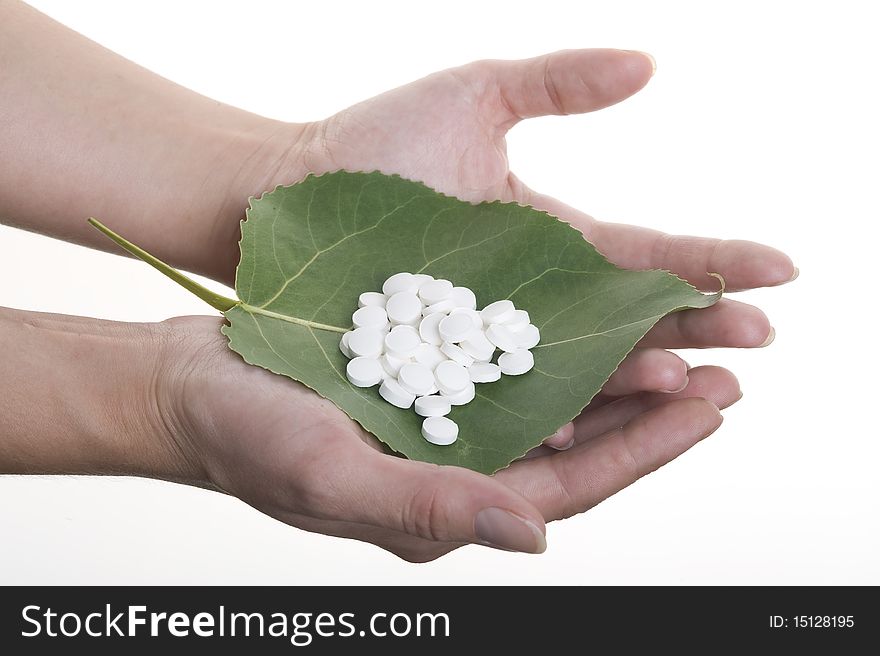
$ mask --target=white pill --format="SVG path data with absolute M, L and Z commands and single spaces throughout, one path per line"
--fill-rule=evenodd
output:
M 525 327 L 513 333 L 514 338 L 519 348 L 524 349 L 530 349 L 535 347 L 540 341 L 540 332 L 538 328 L 532 324 L 527 324 Z
M 462 314 L 469 317 L 475 331 L 481 331 L 484 327 L 482 317 L 478 311 L 468 308 L 457 307 L 450 311 L 450 315 L 455 315 Z
M 339 345 L 340 350 L 346 357 L 350 359 L 354 356 L 351 351 L 349 345 L 349 341 L 351 334 L 350 330 L 342 335 Z
M 384 336 L 384 344 L 385 350 L 398 359 L 407 359 L 412 357 L 415 353 L 422 341 L 418 333 L 413 327 L 400 325 L 394 327 L 388 334 Z
M 352 321 L 355 328 L 366 327 L 371 327 L 381 329 L 388 325 L 388 318 L 384 308 L 376 306 L 365 306 L 354 312 L 352 316 Z
M 385 378 L 382 382 L 379 388 L 379 395 L 388 402 L 397 407 L 404 409 L 410 408 L 415 400 L 415 396 L 402 388 L 398 381 L 393 378 Z
M 497 381 L 501 378 L 501 370 L 498 365 L 488 362 L 476 362 L 468 368 L 468 372 L 473 383 L 489 383 Z
M 476 297 L 473 291 L 466 287 L 454 287 L 450 295 L 450 298 L 453 302 L 455 307 L 460 308 L 466 308 L 476 310 L 477 304 Z
M 354 357 L 377 357 L 383 353 L 383 340 L 385 336 L 383 332 L 375 328 L 362 327 L 351 331 L 348 343 L 348 347 Z
M 426 274 L 413 274 L 413 278 L 414 278 L 419 288 L 426 283 L 434 280 L 433 276 Z M 418 290 L 415 292 L 418 293 Z
M 513 332 L 521 330 L 530 323 L 530 316 L 528 312 L 524 310 L 517 309 L 511 318 L 503 323 L 507 328 Z
M 467 355 L 471 356 L 474 360 L 486 362 L 492 359 L 495 351 L 496 347 L 486 336 L 481 329 L 472 333 L 465 341 L 461 342 L 459 346 Z
M 427 343 L 439 346 L 443 341 L 440 335 L 439 328 L 439 323 L 445 318 L 446 314 L 438 312 L 424 317 L 419 324 L 419 333 L 422 340 Z
M 422 396 L 415 399 L 415 412 L 421 416 L 425 417 L 446 416 L 451 410 L 451 404 L 447 397 L 435 395 Z
M 413 360 L 418 363 L 426 366 L 432 370 L 439 364 L 447 360 L 447 356 L 441 351 L 439 347 L 433 344 L 421 343 L 413 356 Z
M 491 303 L 481 311 L 481 316 L 485 325 L 503 323 L 513 317 L 516 308 L 510 300 L 505 299 Z
M 389 318 L 393 325 L 397 325 L 401 324 L 410 325 L 414 324 L 420 320 L 423 306 L 419 298 L 415 293 L 407 292 L 398 292 L 393 295 L 387 300 L 385 309 Z
M 383 283 L 382 292 L 388 297 L 400 292 L 409 292 L 414 294 L 418 291 L 419 281 L 413 274 L 406 272 L 401 272 L 391 276 Z
M 520 375 L 525 373 L 532 369 L 534 365 L 534 357 L 530 350 L 521 349 L 510 353 L 503 353 L 497 360 L 503 374 L 508 375 Z
M 451 404 L 459 406 L 468 404 L 475 398 L 476 392 L 474 383 L 472 381 L 468 381 L 467 386 L 459 392 L 452 394 L 446 394 L 441 392 L 442 395 L 449 400 Z
M 388 353 L 384 353 L 379 359 L 380 363 L 387 374 L 392 377 L 397 378 L 401 367 L 409 362 L 410 360 L 398 358 Z
M 450 281 L 442 279 L 437 279 L 423 284 L 419 289 L 419 296 L 425 305 L 431 305 L 445 299 L 449 298 L 453 289 L 453 285 Z
M 454 303 L 450 298 L 447 298 L 431 305 L 425 307 L 422 311 L 422 315 L 426 317 L 432 314 L 439 313 L 447 313 L 455 308 Z
M 443 341 L 447 342 L 456 343 L 461 341 L 468 337 L 474 330 L 474 326 L 470 317 L 464 314 L 452 314 L 443 318 L 438 325 L 440 335 Z
M 377 292 L 363 292 L 358 299 L 358 307 L 361 308 L 369 306 L 374 306 L 384 308 L 386 303 L 387 298 L 384 294 Z
M 424 420 L 421 431 L 424 438 L 429 442 L 433 444 L 443 446 L 450 445 L 455 442 L 458 436 L 458 426 L 454 421 L 442 416 L 430 416 Z
M 451 361 L 447 361 L 437 365 L 434 371 L 434 375 L 438 389 L 445 394 L 455 394 L 466 389 L 468 385 L 471 381 L 467 369 L 461 365 Z
M 428 395 L 434 386 L 434 375 L 431 369 L 421 364 L 415 363 L 409 363 L 403 365 L 400 369 L 398 376 L 398 381 L 403 389 L 417 396 Z
M 346 369 L 348 380 L 354 385 L 358 387 L 369 387 L 378 384 L 382 381 L 384 372 L 379 360 L 375 358 L 360 357 L 356 357 L 348 362 Z
M 485 330 L 485 336 L 489 341 L 500 349 L 506 352 L 513 352 L 519 349 L 518 343 L 514 335 L 506 326 L 499 324 L 492 324 Z
M 474 358 L 468 354 L 458 346 L 445 341 L 440 347 L 440 350 L 449 358 L 456 363 L 464 367 L 468 367 L 474 362 Z

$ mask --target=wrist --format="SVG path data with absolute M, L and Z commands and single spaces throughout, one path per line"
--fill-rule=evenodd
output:
M 164 392 L 163 357 L 167 335 L 161 324 L 130 324 L 48 314 L 3 310 L 0 314 L 0 333 L 17 347 L 5 356 L 7 368 L 3 376 L 0 421 L 0 470 L 4 473 L 43 474 L 92 474 L 135 475 L 186 481 L 200 478 L 190 459 L 174 440 L 173 431 L 166 422 L 158 400 Z
M 261 118 L 261 123 L 238 130 L 229 137 L 231 155 L 224 158 L 224 164 L 228 166 L 228 172 L 220 177 L 225 179 L 223 201 L 218 212 L 209 219 L 207 233 L 209 240 L 204 250 L 206 261 L 194 269 L 230 286 L 234 284 L 235 269 L 239 261 L 240 222 L 244 219 L 250 197 L 257 197 L 281 184 L 291 184 L 300 180 L 308 173 L 305 154 L 314 129 L 314 124 L 285 123 Z

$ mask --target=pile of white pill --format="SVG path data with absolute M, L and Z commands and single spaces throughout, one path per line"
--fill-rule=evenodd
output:
M 423 417 L 422 434 L 427 441 L 437 445 L 451 445 L 458 437 L 458 425 L 446 416 L 454 405 L 465 405 L 475 398 L 475 384 L 498 381 L 502 375 L 521 375 L 533 368 L 534 360 L 530 349 L 539 344 L 540 334 L 525 310 L 517 309 L 510 300 L 495 301 L 478 312 L 475 293 L 467 287 L 455 287 L 450 281 L 426 275 L 403 272 L 392 275 L 384 282 L 381 292 L 362 292 L 352 319 L 354 329 L 343 334 L 339 349 L 350 359 L 346 370 L 349 381 L 358 388 L 379 385 L 379 394 L 387 402 L 404 410 L 414 406 L 416 413 Z M 494 363 L 496 350 L 502 351 Z

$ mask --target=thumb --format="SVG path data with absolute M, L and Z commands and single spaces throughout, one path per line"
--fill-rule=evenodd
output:
M 542 553 L 546 548 L 543 516 L 533 505 L 518 493 L 493 478 L 460 467 L 440 466 L 388 456 L 376 452 L 364 457 L 362 453 L 357 463 L 345 468 L 344 476 L 333 477 L 346 488 L 335 492 L 346 497 L 343 504 L 336 498 L 334 518 L 382 527 L 433 541 L 476 543 L 503 549 L 531 553 Z
M 563 115 L 595 111 L 622 101 L 642 88 L 652 76 L 655 69 L 654 59 L 649 55 L 638 51 L 606 49 L 581 49 L 560 51 L 529 59 L 512 61 L 494 60 L 477 62 L 465 67 L 462 73 L 487 91 L 497 93 L 499 126 L 508 129 L 521 119 L 546 115 Z

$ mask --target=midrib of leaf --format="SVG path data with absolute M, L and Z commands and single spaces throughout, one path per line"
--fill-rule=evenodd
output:
M 235 307 L 239 307 L 251 315 L 258 314 L 309 328 L 341 333 L 347 332 L 350 328 L 330 325 L 272 311 L 259 307 L 252 306 L 239 300 L 226 297 L 210 290 L 116 233 L 94 218 L 88 218 L 89 223 L 134 256 L 150 265 L 219 311 L 226 312 Z
M 310 328 L 340 333 L 344 333 L 351 329 L 351 327 L 342 327 L 326 324 L 267 310 L 263 308 L 250 305 L 239 300 L 236 305 L 250 314 L 258 314 L 295 324 Z

